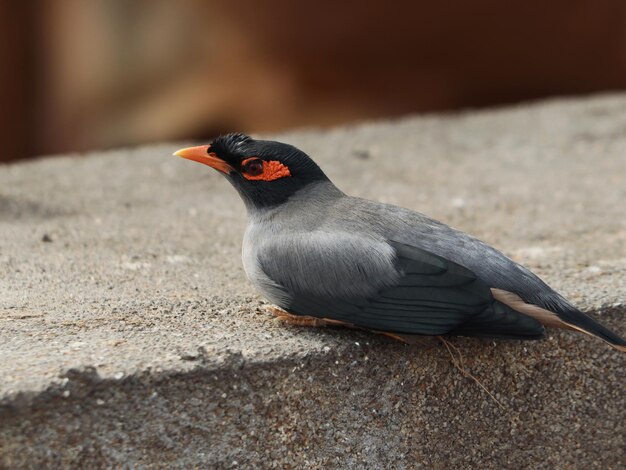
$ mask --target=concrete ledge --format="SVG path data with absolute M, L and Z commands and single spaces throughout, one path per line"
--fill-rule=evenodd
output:
M 626 407 L 624 357 L 590 338 L 555 332 L 546 341 L 530 343 L 453 340 L 464 357 L 464 365 L 501 404 L 454 367 L 447 349 L 433 340 L 412 348 L 367 333 L 334 329 L 300 329 L 277 324 L 263 311 L 262 301 L 245 281 L 239 253 L 245 218 L 239 198 L 217 174 L 169 156 L 179 143 L 81 156 L 68 156 L 0 168 L 0 466 L 125 466 L 232 467 L 247 466 L 388 467 L 539 467 L 618 468 L 625 462 Z M 493 111 L 447 116 L 430 116 L 317 132 L 310 131 L 273 136 L 308 150 L 341 188 L 351 193 L 415 208 L 481 237 L 539 273 L 548 282 L 583 308 L 623 334 L 626 330 L 626 95 L 612 95 L 580 100 L 560 100 Z

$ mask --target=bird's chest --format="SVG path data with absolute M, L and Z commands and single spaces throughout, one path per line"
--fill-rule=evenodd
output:
M 246 230 L 243 241 L 242 250 L 242 260 L 244 269 L 247 277 L 253 286 L 262 294 L 273 303 L 282 307 L 286 306 L 290 298 L 285 289 L 274 281 L 266 274 L 261 266 L 259 258 L 267 244 L 266 239 L 270 230 L 261 226 L 255 225 L 249 225 Z
M 249 226 L 244 235 L 242 250 L 242 260 L 244 269 L 248 278 L 254 284 L 256 279 L 260 276 L 260 269 L 258 258 L 258 246 L 255 242 L 255 238 L 257 234 L 257 230 Z
M 269 299 L 281 306 L 288 304 L 290 299 L 300 296 L 307 296 L 311 298 L 365 298 L 375 294 L 381 289 L 396 281 L 398 274 L 394 265 L 395 252 L 386 242 L 362 234 L 320 229 L 304 230 L 283 223 L 279 224 L 251 224 L 245 232 L 242 254 L 244 268 L 251 283 Z
M 283 256 L 289 258 L 300 248 L 294 240 L 300 238 L 303 231 L 303 224 L 294 217 L 290 217 L 283 209 L 280 217 L 264 214 L 258 214 L 250 218 L 244 234 L 242 249 L 242 258 L 244 269 L 250 281 L 259 288 L 258 284 L 260 279 L 264 281 L 267 276 L 261 265 L 261 259 L 266 258 L 277 251 Z

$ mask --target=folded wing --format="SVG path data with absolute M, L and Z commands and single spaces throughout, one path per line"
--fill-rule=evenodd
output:
M 535 339 L 543 336 L 543 327 L 537 320 L 517 312 L 493 298 L 490 288 L 471 271 L 451 261 L 414 246 L 392 241 L 385 244 L 393 249 L 387 266 L 379 260 L 375 267 L 371 266 L 366 243 L 361 253 L 342 253 L 342 244 L 334 241 L 332 247 L 324 244 L 323 240 L 316 240 L 297 249 L 307 250 L 307 258 L 316 258 L 316 262 L 297 267 L 299 280 L 293 278 L 294 271 L 284 273 L 284 267 L 290 264 L 287 258 L 293 254 L 285 251 L 267 250 L 259 255 L 260 266 L 268 277 L 285 289 L 288 299 L 281 307 L 292 313 L 336 320 L 367 329 L 405 334 L 428 335 L 460 335 L 502 338 Z M 322 283 L 324 278 L 332 279 L 332 283 L 321 288 L 310 284 L 307 279 Z M 369 284 L 354 286 L 345 285 L 356 282 Z M 351 261 L 347 264 L 346 255 Z M 350 249 L 354 250 L 354 242 Z

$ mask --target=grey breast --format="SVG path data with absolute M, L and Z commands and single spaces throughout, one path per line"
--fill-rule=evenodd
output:
M 252 284 L 271 301 L 281 306 L 288 304 L 291 292 L 319 297 L 362 298 L 376 294 L 380 289 L 395 284 L 399 275 L 395 266 L 395 252 L 383 237 L 373 232 L 344 230 L 338 222 L 341 210 L 338 201 L 347 198 L 335 188 L 323 183 L 307 189 L 276 209 L 264 210 L 249 214 L 249 222 L 244 238 L 242 254 L 245 271 Z

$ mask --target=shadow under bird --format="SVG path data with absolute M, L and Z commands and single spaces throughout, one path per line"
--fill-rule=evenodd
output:
M 272 141 L 256 140 L 243 134 L 230 134 L 216 139 L 209 145 L 178 150 L 175 155 L 208 165 L 222 173 L 238 191 L 247 209 L 248 223 L 243 242 L 243 262 L 249 281 L 278 308 L 273 312 L 293 323 L 307 325 L 340 324 L 384 333 L 407 341 L 419 335 L 457 335 L 512 339 L 538 339 L 544 336 L 546 326 L 579 331 L 601 339 L 619 351 L 626 352 L 626 341 L 572 305 L 534 274 L 492 247 L 469 235 L 408 209 L 349 196 L 340 191 L 309 156 L 291 145 Z

